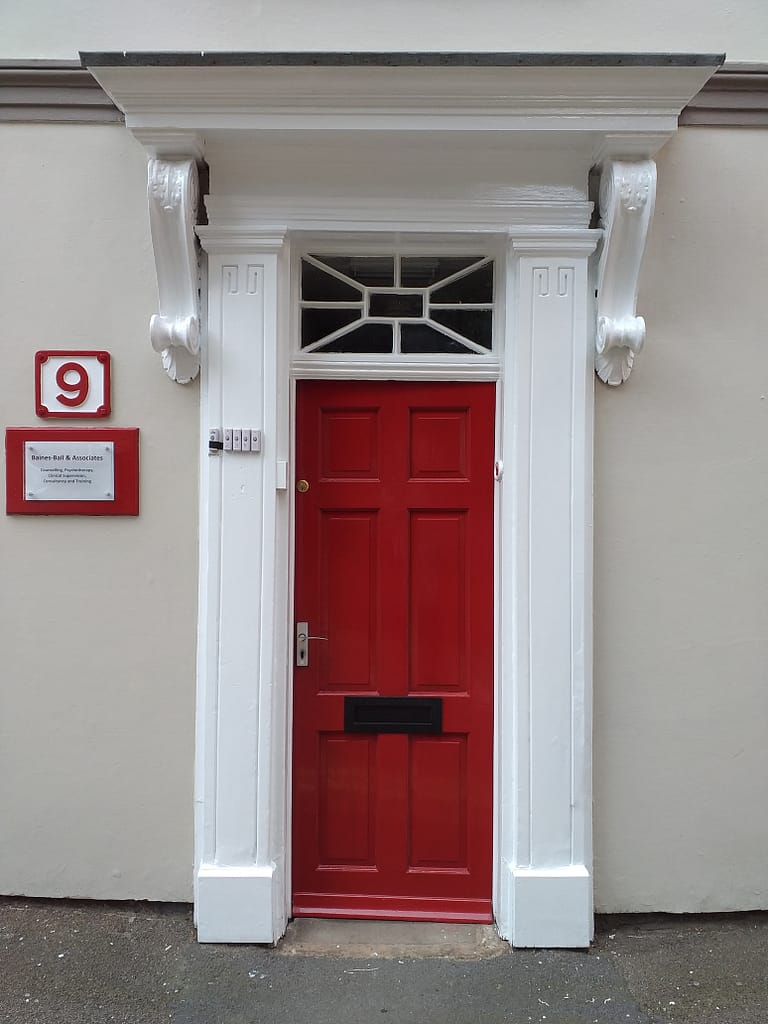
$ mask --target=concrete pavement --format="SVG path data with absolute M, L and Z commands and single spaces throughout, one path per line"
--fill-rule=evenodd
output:
M 293 1024 L 352 1024 L 375 1021 L 385 1024 L 638 1024 L 766 1024 L 768 1020 L 768 913 L 693 917 L 658 915 L 598 918 L 597 940 L 589 952 L 513 950 L 486 932 L 435 931 L 346 923 L 298 924 L 280 947 L 198 945 L 195 940 L 190 908 L 181 905 L 127 904 L 6 898 L 0 901 L 0 1020 L 8 1024 Z

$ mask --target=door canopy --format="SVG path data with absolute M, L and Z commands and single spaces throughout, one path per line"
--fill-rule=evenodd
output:
M 601 173 L 600 212 L 605 234 L 600 258 L 595 336 L 597 373 L 608 385 L 624 382 L 645 339 L 645 322 L 636 312 L 637 283 L 655 199 L 655 153 L 676 130 L 679 114 L 724 60 L 723 54 L 461 53 L 87 52 L 80 59 L 124 113 L 126 124 L 149 153 L 149 200 L 160 300 L 149 334 L 171 378 L 183 383 L 195 377 L 199 366 L 198 281 L 194 230 L 197 219 L 197 164 L 207 161 L 215 181 L 217 166 L 236 150 L 242 157 L 251 150 L 257 167 L 269 142 L 301 139 L 305 159 L 313 158 L 309 150 L 352 151 L 385 139 L 402 152 L 430 143 L 451 147 L 451 164 L 467 164 L 466 192 L 476 198 L 481 185 L 491 207 L 522 210 L 548 190 L 550 200 L 568 186 L 586 201 L 590 169 Z M 471 178 L 472 153 L 483 146 L 495 148 L 518 187 L 516 195 Z M 273 223 L 286 227 L 296 204 L 276 202 Z M 550 181 L 553 160 L 567 169 L 566 180 Z M 471 208 L 476 230 L 483 218 L 476 200 Z M 573 223 L 565 207 L 563 224 Z

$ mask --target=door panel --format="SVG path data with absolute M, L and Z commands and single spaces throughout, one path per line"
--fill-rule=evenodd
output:
M 409 762 L 409 813 L 408 828 L 409 850 L 408 864 L 410 869 L 468 869 L 467 856 L 467 793 L 466 788 L 467 766 L 467 737 L 444 735 L 439 737 L 410 737 Z
M 375 616 L 377 604 L 377 567 L 379 560 L 376 512 L 365 511 L 334 511 L 321 511 L 318 542 L 323 556 L 320 581 L 326 613 L 323 635 L 329 638 L 322 650 L 312 646 L 311 657 L 325 659 L 323 687 L 329 690 L 354 690 L 371 686 L 376 656 Z
M 410 692 L 433 689 L 457 690 L 462 688 L 466 679 L 467 613 L 466 601 L 468 585 L 465 544 L 466 512 L 413 511 L 410 518 L 409 585 L 409 626 Z M 435 585 L 435 566 L 440 566 L 440 586 Z
M 324 866 L 348 864 L 375 866 L 375 830 L 372 812 L 375 805 L 375 736 L 351 736 L 346 734 L 320 733 L 318 785 L 320 837 L 319 862 Z
M 293 913 L 298 914 L 450 920 L 491 920 L 492 797 L 494 385 L 308 381 L 297 388 L 297 479 L 306 479 L 309 489 L 296 495 L 296 620 L 309 622 L 309 641 L 309 665 L 294 670 Z M 442 701 L 442 732 L 344 732 L 344 696 L 353 694 L 382 697 L 434 696 Z

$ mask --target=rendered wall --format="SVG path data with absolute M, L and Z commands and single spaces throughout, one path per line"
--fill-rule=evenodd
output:
M 659 193 L 637 308 L 647 319 L 647 345 L 628 383 L 616 391 L 597 385 L 595 524 L 595 832 L 597 909 L 604 911 L 709 911 L 768 907 L 768 817 L 765 813 L 768 749 L 764 735 L 768 714 L 768 544 L 765 537 L 768 518 L 768 351 L 765 311 L 768 256 L 764 202 L 768 131 L 684 128 L 658 155 Z
M 765 421 L 768 411 L 768 357 L 763 326 L 768 253 L 764 240 L 762 167 L 768 166 L 768 133 L 758 131 L 686 128 L 659 154 L 659 196 L 638 305 L 648 322 L 648 343 L 628 383 L 616 391 L 597 384 L 596 464 L 595 825 L 597 904 L 599 911 L 702 911 L 768 906 L 768 821 L 762 812 L 766 777 L 768 554 L 765 538 L 768 479 Z M 0 701 L 0 893 L 184 900 L 191 897 L 193 732 L 196 622 L 197 386 L 180 387 L 167 380 L 147 340 L 147 323 L 156 299 L 144 190 L 145 157 L 121 127 L 2 126 L 6 240 L 1 260 L 3 425 L 34 425 L 32 361 L 35 348 L 73 345 L 108 348 L 114 357 L 113 425 L 142 428 L 142 514 L 138 519 L 0 518 L 3 680 Z
M 2 252 L 0 256 L 2 425 L 63 425 L 61 420 L 38 421 L 34 414 L 33 355 L 37 348 L 107 348 L 113 355 L 113 414 L 109 420 L 75 421 L 72 425 L 138 426 L 141 431 L 141 513 L 138 518 L 10 517 L 0 513 L 2 684 L 0 688 L 0 892 L 47 896 L 190 899 L 192 875 L 193 739 L 196 641 L 198 385 L 178 386 L 169 381 L 148 342 L 148 319 L 157 306 L 146 202 L 146 158 L 141 148 L 121 126 L 4 126 L 0 126 L 0 190 L 4 198 Z
M 10 0 L 0 0 L 0 20 L 4 26 L 0 57 L 74 58 L 79 50 L 249 50 L 450 50 L 727 52 L 730 61 L 764 61 L 768 11 L 764 0 L 736 0 L 728 5 L 719 0 L 651 0 L 630 9 L 611 0 L 550 0 L 546 3 L 518 0 L 477 0 L 472 5 L 442 0 L 330 0 L 314 5 L 304 0 L 216 0 L 191 0 L 184 4 L 159 4 L 152 0 L 135 0 L 129 6 L 117 0 L 35 0 L 33 18 L 28 5 Z

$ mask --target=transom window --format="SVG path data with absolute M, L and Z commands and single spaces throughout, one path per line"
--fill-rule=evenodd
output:
M 410 354 L 490 354 L 493 338 L 494 263 L 491 257 L 456 255 L 308 255 L 302 256 L 300 303 L 301 311 L 300 342 L 303 353 Z

